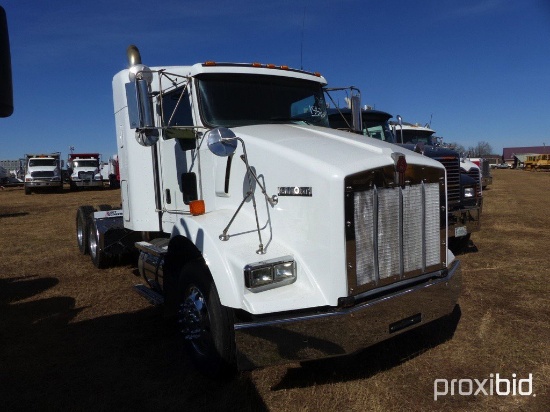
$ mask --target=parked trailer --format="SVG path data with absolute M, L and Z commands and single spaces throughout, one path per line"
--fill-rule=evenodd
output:
M 452 313 L 460 291 L 460 263 L 447 248 L 445 168 L 438 162 L 388 143 L 329 129 L 323 88 L 327 81 L 319 74 L 272 65 L 215 63 L 147 68 L 142 62 L 135 45 L 128 48 L 130 68 L 119 72 L 112 81 L 121 184 L 122 209 L 98 211 L 90 206 L 79 207 L 76 218 L 79 251 L 88 252 L 97 268 L 107 266 L 123 252 L 139 251 L 139 270 L 145 283 L 136 287 L 151 301 L 164 306 L 165 319 L 177 321 L 192 356 L 203 371 L 213 374 L 351 353 Z

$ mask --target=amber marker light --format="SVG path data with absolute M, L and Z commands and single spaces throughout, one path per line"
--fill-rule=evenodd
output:
M 216 62 L 214 61 L 206 61 L 204 64 L 204 66 L 216 66 Z
M 205 214 L 205 205 L 204 200 L 194 200 L 189 202 L 190 213 L 195 216 Z

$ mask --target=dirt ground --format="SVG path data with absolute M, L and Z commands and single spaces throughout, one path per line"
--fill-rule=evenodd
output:
M 481 231 L 473 234 L 471 247 L 458 258 L 462 261 L 463 289 L 456 313 L 450 319 L 410 332 L 351 356 L 315 362 L 271 367 L 244 373 L 229 382 L 212 382 L 196 372 L 177 339 L 162 326 L 160 308 L 152 307 L 131 288 L 140 281 L 132 262 L 104 270 L 96 270 L 88 256 L 79 255 L 75 237 L 75 214 L 79 204 L 120 204 L 119 190 L 33 194 L 27 197 L 21 188 L 10 188 L 0 191 L 0 402 L 2 410 L 76 410 L 80 411 L 141 410 L 329 411 L 450 410 L 466 411 L 503 410 L 547 411 L 550 404 L 550 285 L 550 174 L 512 170 L 493 170 L 493 184 L 485 191 Z

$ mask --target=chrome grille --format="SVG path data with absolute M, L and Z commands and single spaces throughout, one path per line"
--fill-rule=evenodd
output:
M 446 170 L 447 176 L 447 199 L 449 207 L 456 204 L 460 203 L 461 199 L 460 178 L 460 161 L 458 157 L 444 157 L 438 158 L 433 158 L 443 164 Z
M 362 285 L 372 282 L 376 283 L 394 277 L 403 278 L 405 273 L 421 270 L 440 262 L 439 215 L 439 184 L 432 183 L 403 188 L 375 189 L 368 191 L 356 192 L 354 196 L 355 224 L 355 234 L 357 254 L 357 284 Z
M 356 295 L 382 287 L 390 287 L 391 284 L 413 278 L 431 272 L 444 269 L 446 253 L 446 215 L 444 206 L 445 198 L 444 169 L 417 168 L 411 175 L 404 187 L 396 186 L 393 182 L 393 173 L 375 171 L 360 173 L 346 179 L 346 248 L 349 295 Z
M 94 174 L 93 172 L 78 172 L 78 176 L 80 179 L 87 180 L 93 180 Z
M 54 172 L 52 171 L 34 171 L 30 173 L 33 178 L 50 178 L 54 176 Z

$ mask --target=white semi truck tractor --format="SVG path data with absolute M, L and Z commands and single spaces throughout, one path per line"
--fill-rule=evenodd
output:
M 321 75 L 283 66 L 208 62 L 189 66 L 144 66 L 136 46 L 128 47 L 129 68 L 113 76 L 113 93 L 121 188 L 121 209 L 99 210 L 82 205 L 76 214 L 77 240 L 81 253 L 89 253 L 96 267 L 109 266 L 120 254 L 138 250 L 138 268 L 145 281 L 136 288 L 153 302 L 164 305 L 165 316 L 176 321 L 193 358 L 211 374 L 340 355 L 354 352 L 452 313 L 461 289 L 460 263 L 447 249 L 446 181 L 444 168 L 439 162 L 391 144 L 329 128 L 324 91 L 326 81 Z M 360 117 L 360 102 L 355 99 L 354 110 Z

